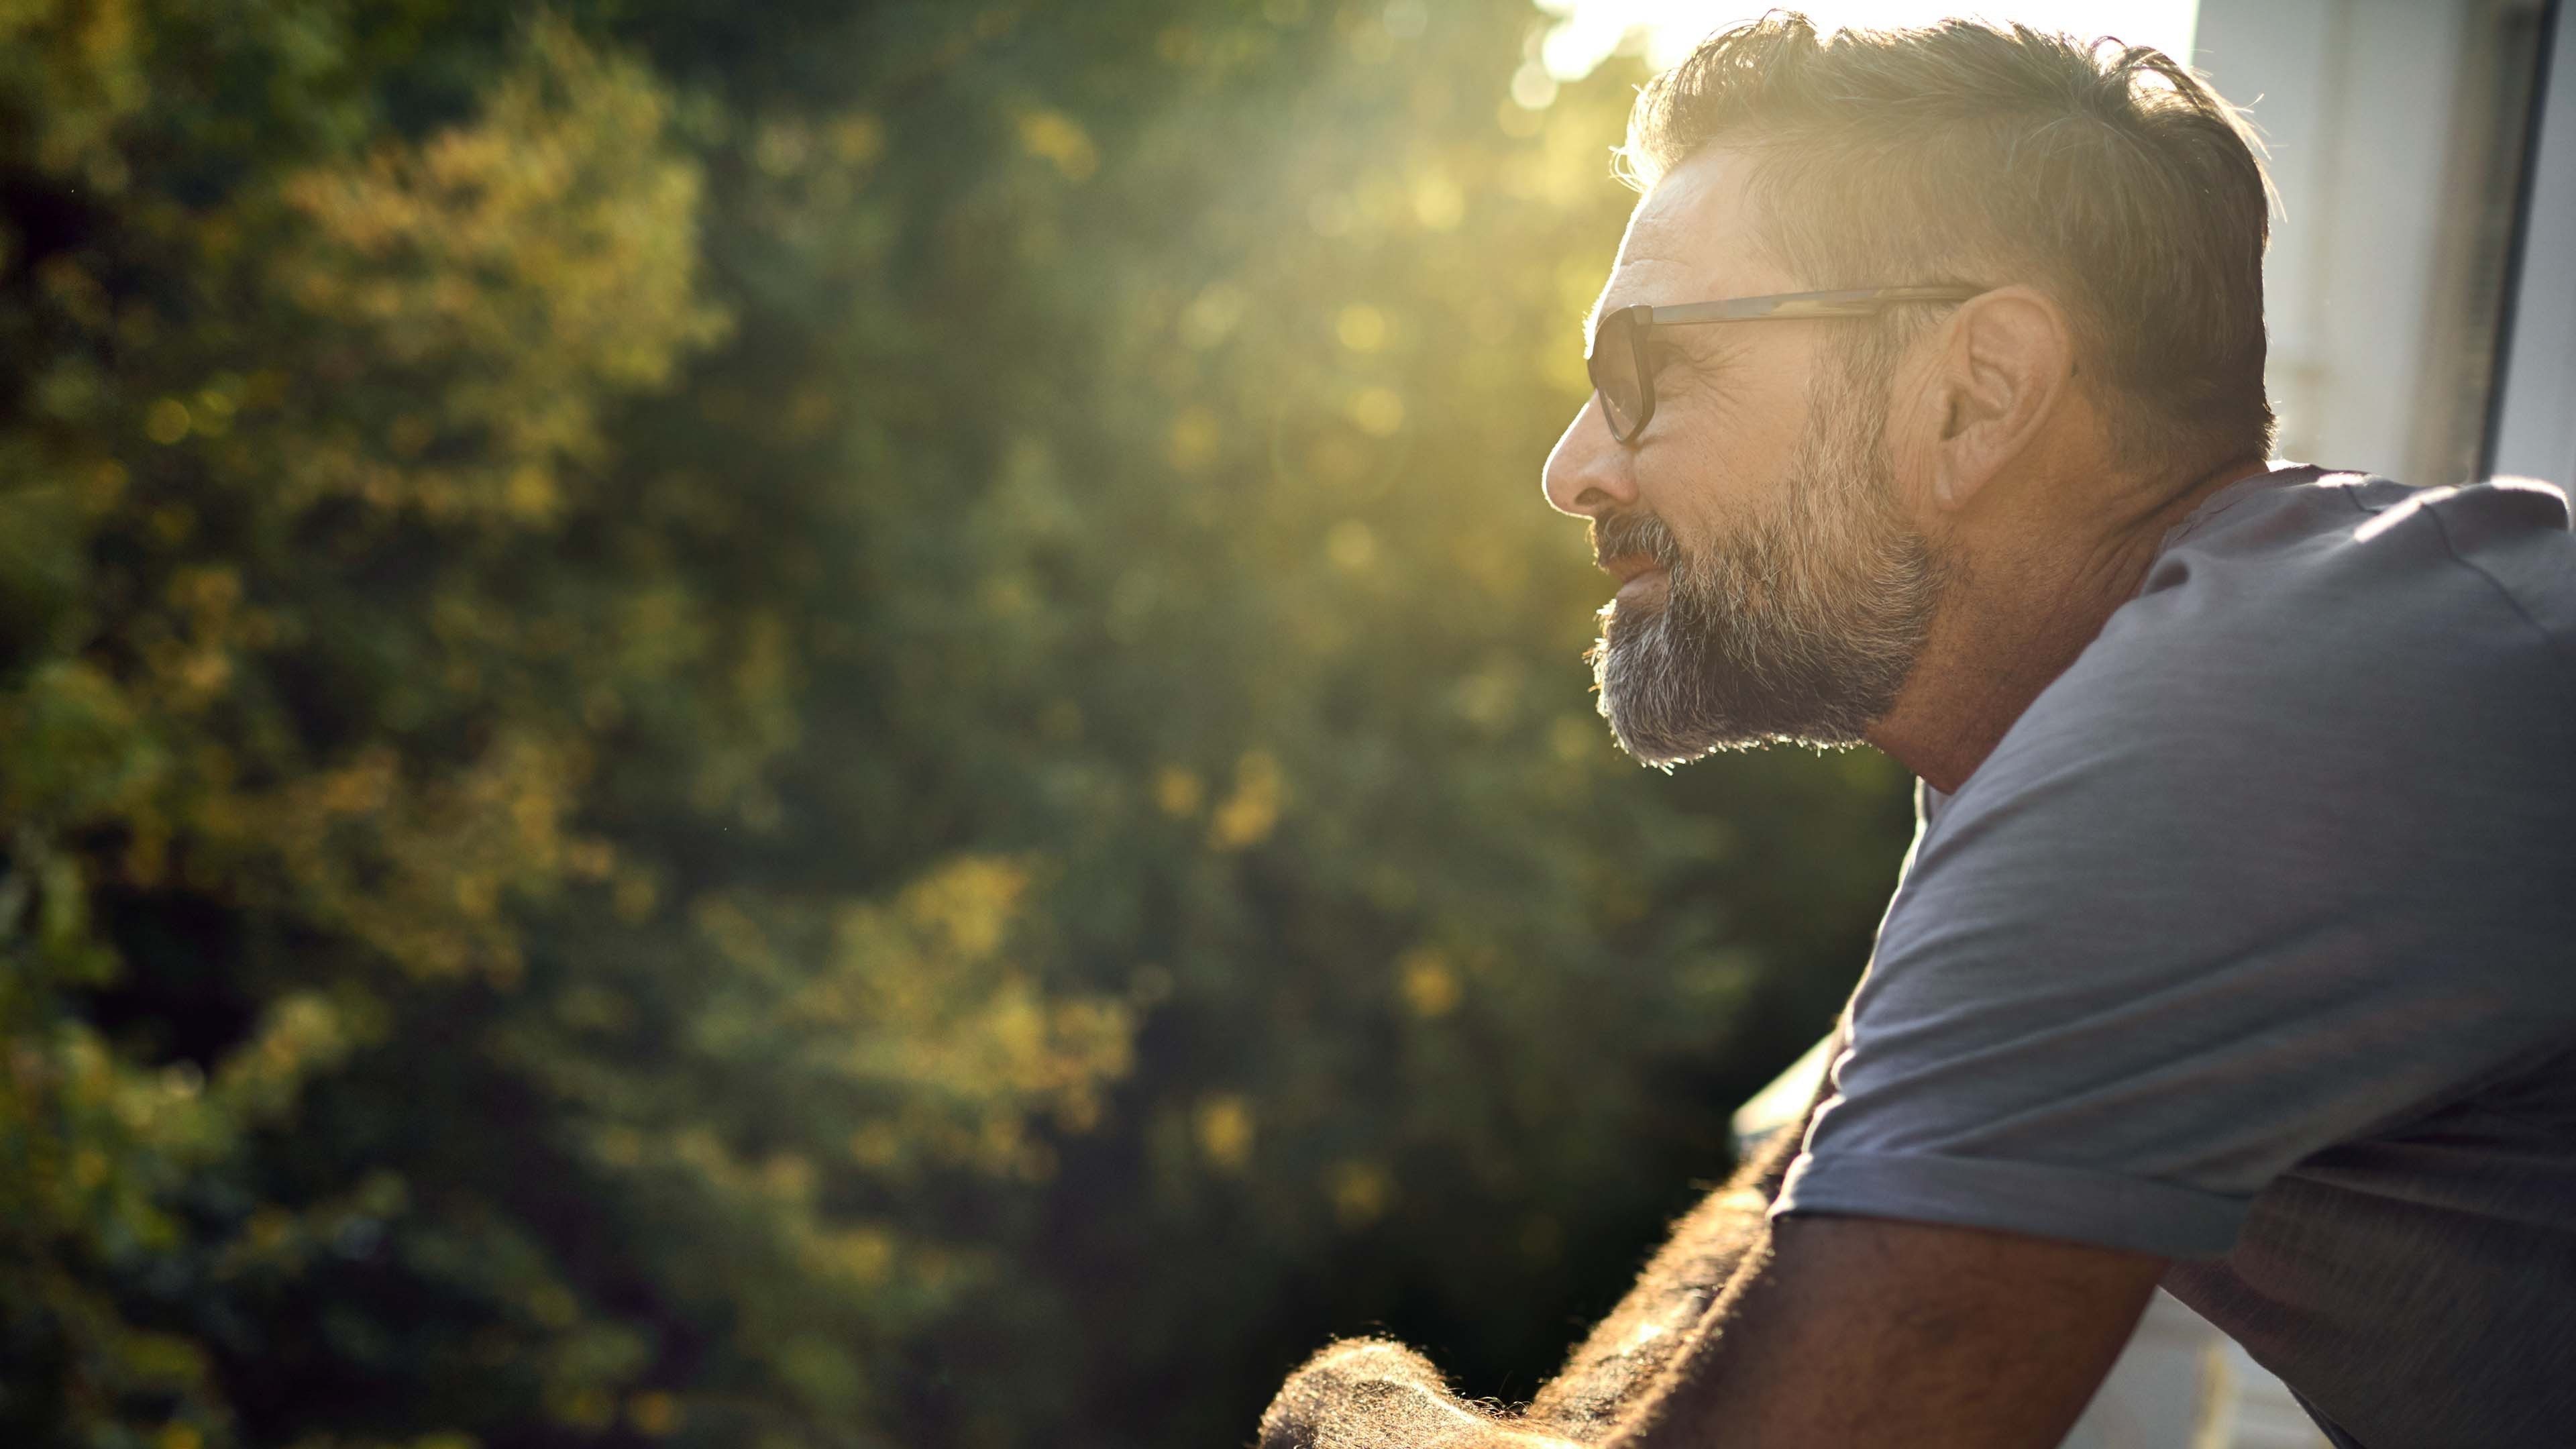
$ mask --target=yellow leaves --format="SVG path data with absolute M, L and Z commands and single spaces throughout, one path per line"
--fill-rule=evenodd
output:
M 651 1391 L 632 1396 L 628 1401 L 626 1411 L 627 1421 L 636 1431 L 649 1437 L 666 1437 L 681 1428 L 684 1417 L 676 1397 L 668 1392 Z
M 333 1068 L 377 1026 L 363 1002 L 335 1004 L 309 993 L 285 997 L 271 1008 L 250 1040 L 221 1062 L 211 1085 L 189 1068 L 149 1069 L 127 1061 L 85 1026 L 36 1033 L 12 1017 L 25 998 L 0 992 L 0 1022 L 12 1028 L 10 1054 L 0 1070 L 0 1130 L 13 1136 L 20 1169 L 9 1190 L 15 1208 L 32 1207 L 54 1224 L 108 1224 L 147 1251 L 167 1247 L 179 1230 L 154 1201 L 176 1179 L 231 1152 L 244 1125 L 286 1117 L 310 1077 Z M 275 1254 L 306 1238 L 298 1216 L 271 1208 L 253 1216 L 235 1255 Z M 330 1210 L 339 1214 L 401 1211 L 400 1180 L 370 1180 Z M 192 1371 L 175 1360 L 166 1367 L 180 1378 Z M 158 1340 L 159 1346 L 184 1351 L 178 1340 Z
M 200 434 L 209 438 L 221 438 L 229 432 L 237 405 L 231 394 L 220 387 L 210 386 L 200 390 L 191 400 L 193 404 L 190 414 L 191 425 Z
M 56 828 L 72 828 L 137 808 L 167 775 L 168 758 L 125 688 L 85 661 L 64 660 L 38 665 L 15 691 L 0 694 L 0 736 L 11 742 L 6 756 L 0 756 L 0 800 L 18 820 L 36 820 Z
M 1396 1191 L 1393 1176 L 1383 1165 L 1369 1160 L 1351 1159 L 1334 1164 L 1326 1175 L 1326 1191 L 1338 1223 L 1346 1230 L 1355 1230 L 1376 1222 L 1391 1204 Z
M 724 320 L 695 295 L 697 169 L 662 140 L 670 104 L 647 70 L 593 51 L 557 20 L 532 24 L 521 61 L 488 93 L 479 118 L 414 145 L 386 144 L 364 159 L 308 169 L 284 179 L 275 193 L 290 235 L 264 258 L 274 291 L 337 332 L 336 367 L 375 367 L 407 392 L 430 399 L 431 416 L 403 420 L 388 442 L 395 466 L 327 446 L 287 447 L 289 497 L 308 501 L 334 494 L 530 528 L 555 519 L 571 465 L 600 455 L 599 410 L 613 394 L 662 386 L 680 355 L 721 335 Z M 465 457 L 431 466 L 416 459 L 430 435 L 476 439 Z M 177 441 L 187 415 L 156 416 Z M 444 386 L 421 389 L 421 371 L 444 377 Z
M 783 1202 L 801 1205 L 811 1201 L 815 1182 L 814 1170 L 811 1162 L 793 1153 L 782 1153 L 771 1156 L 761 1167 L 760 1179 L 763 1189 L 772 1197 Z
M 171 601 L 190 612 L 219 626 L 241 601 L 243 590 L 238 570 L 229 565 L 210 565 L 180 570 L 173 576 L 166 592 Z
M 804 1257 L 809 1267 L 825 1277 L 842 1281 L 860 1290 L 882 1287 L 895 1263 L 895 1240 L 881 1228 L 871 1226 L 845 1230 L 818 1232 L 807 1239 Z
M 1193 474 L 1203 471 L 1217 457 L 1223 436 L 1221 426 L 1215 415 L 1204 407 L 1192 406 L 1175 415 L 1167 430 L 1165 444 L 1166 457 L 1177 471 Z
M 898 908 L 913 926 L 935 940 L 937 949 L 966 958 L 990 957 L 999 947 L 1030 885 L 1029 871 L 1020 862 L 988 857 L 965 857 L 910 887 L 899 899 Z
M 1284 801 L 1284 780 L 1276 760 L 1268 751 L 1258 749 L 1246 752 L 1238 761 L 1233 790 L 1212 812 L 1208 837 L 1210 847 L 1222 851 L 1240 850 L 1266 840 L 1278 823 Z
M 511 734 L 465 765 L 414 779 L 396 753 L 382 744 L 263 793 L 215 793 L 198 802 L 191 824 L 229 859 L 253 850 L 277 862 L 305 919 L 346 932 L 419 976 L 432 978 L 477 973 L 504 985 L 516 980 L 521 965 L 517 929 L 506 907 L 513 898 L 542 896 L 568 876 L 595 876 L 604 847 L 566 836 L 561 825 L 587 772 L 587 758 L 577 745 L 528 734 Z
M 79 491 L 80 505 L 84 513 L 94 516 L 109 514 L 124 499 L 130 479 L 129 470 L 121 463 L 111 458 L 100 461 L 82 476 Z
M 255 1037 L 223 1062 L 212 1083 L 212 1094 L 241 1116 L 255 1121 L 278 1119 L 291 1111 L 307 1078 L 333 1068 L 374 1033 L 374 1024 L 349 1008 L 310 992 L 284 997 L 271 1007 Z
M 45 298 L 76 322 L 94 328 L 104 326 L 110 314 L 109 296 L 105 287 L 70 254 L 49 257 L 34 268 L 34 275 Z
M 1407 952 L 1396 964 L 1398 988 L 1404 1001 L 1416 1016 L 1428 1020 L 1446 1016 L 1458 1006 L 1463 996 L 1463 987 L 1456 969 L 1446 954 L 1436 948 L 1425 946 Z
M 511 470 L 504 485 L 501 500 L 503 511 L 522 523 L 541 526 L 552 521 L 562 501 L 561 492 L 551 471 L 529 462 Z
M 661 887 L 658 876 L 649 870 L 636 868 L 618 871 L 614 876 L 611 883 L 611 908 L 618 920 L 630 925 L 639 924 L 649 919 L 659 904 Z
M 233 679 L 237 654 L 266 647 L 276 640 L 282 624 L 272 612 L 242 606 L 244 588 L 237 570 L 228 564 L 179 569 L 171 575 L 162 593 L 171 613 L 164 616 L 148 616 L 129 626 L 129 636 L 148 671 L 139 692 L 147 703 L 163 711 L 182 715 L 202 710 L 223 693 Z
M 1205 799 L 1205 786 L 1195 772 L 1179 766 L 1166 766 L 1157 771 L 1152 786 L 1152 795 L 1157 808 L 1172 818 L 1186 818 L 1197 813 Z
M 1241 1172 L 1249 1163 L 1256 1136 L 1256 1120 L 1250 1101 L 1241 1094 L 1221 1093 L 1200 1100 L 1192 1114 L 1193 1136 L 1203 1154 L 1218 1169 L 1229 1172 Z
M 314 797 L 319 809 L 330 817 L 368 816 L 384 808 L 398 786 L 399 757 L 389 748 L 380 746 L 367 750 L 345 766 L 321 774 Z
M 49 171 L 78 174 L 101 190 L 119 189 L 126 169 L 108 145 L 114 124 L 144 103 L 147 95 L 131 0 L 17 0 L 0 8 L 0 46 L 11 54 L 12 81 L 26 88 L 24 116 L 34 125 L 35 157 Z
M 1063 1131 L 1084 1131 L 1100 1119 L 1105 1086 L 1129 1070 L 1133 1011 L 1118 998 L 1050 991 L 1042 980 L 1030 900 L 1038 878 L 1035 862 L 1008 856 L 954 857 L 888 898 L 845 903 L 824 917 L 804 905 L 744 895 L 705 897 L 691 911 L 702 936 L 725 959 L 737 988 L 699 1015 L 698 1036 L 709 1051 L 787 1053 L 837 1090 L 858 1090 L 888 1105 L 839 1144 L 849 1163 L 875 1173 L 901 1174 L 921 1163 L 948 1162 L 1027 1179 L 1052 1171 L 1052 1151 L 1031 1129 L 1033 1118 L 1048 1117 Z
M 851 114 L 834 121 L 827 129 L 827 141 L 836 160 L 843 165 L 856 167 L 870 165 L 883 154 L 886 142 L 884 125 L 877 117 L 865 114 Z
M 191 427 L 191 418 L 185 403 L 173 397 L 165 397 L 156 401 L 146 412 L 144 426 L 146 435 L 151 441 L 165 446 L 174 445 L 185 439 Z
M 868 1122 L 852 1133 L 847 1146 L 852 1161 L 863 1168 L 881 1171 L 894 1165 L 902 1156 L 904 1149 L 903 1139 L 894 1123 L 880 1120 Z
M 1099 154 L 1090 136 L 1073 118 L 1052 110 L 1034 109 L 1022 112 L 1016 121 L 1019 138 L 1024 151 L 1053 163 L 1064 178 L 1078 183 L 1089 179 L 1099 167 Z

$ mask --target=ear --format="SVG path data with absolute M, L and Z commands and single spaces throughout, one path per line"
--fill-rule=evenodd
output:
M 2032 287 L 2015 285 L 1984 293 L 1963 303 L 1941 335 L 1928 390 L 1937 415 L 1930 482 L 1933 504 L 1946 512 L 1961 509 L 2036 442 L 2068 395 L 2074 362 L 2071 334 L 2062 311 L 2050 297 Z

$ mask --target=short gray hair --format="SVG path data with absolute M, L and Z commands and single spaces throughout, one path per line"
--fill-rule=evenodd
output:
M 2269 456 L 2275 423 L 2263 386 L 2262 254 L 2268 239 L 2270 188 L 2250 134 L 2233 109 L 2188 68 L 2153 48 L 1952 19 L 1920 29 L 1819 33 L 1805 15 L 1779 11 L 1717 33 L 1643 89 L 1631 116 L 1620 170 L 1640 190 L 1707 145 L 1735 146 L 1753 154 L 1757 223 L 1780 264 L 1815 287 L 2026 281 L 2053 296 L 2070 316 L 2080 371 L 2105 405 L 2113 447 L 2126 461 L 2212 465 L 2238 454 Z

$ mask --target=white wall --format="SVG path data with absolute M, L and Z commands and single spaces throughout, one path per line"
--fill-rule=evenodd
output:
M 2549 90 L 2543 101 L 2543 125 L 2532 170 L 2532 192 L 2520 287 L 2516 298 L 2495 458 L 2495 472 L 2539 478 L 2576 491 L 2576 12 L 2576 5 L 2562 3 L 2551 61 Z
M 2281 421 L 2280 456 L 2406 477 L 2413 464 L 2432 319 L 2429 308 L 2441 247 L 2443 182 L 2463 26 L 2460 4 L 2445 0 L 2212 0 L 2201 8 L 2194 61 L 2229 99 L 2246 108 L 2266 143 L 2281 204 L 2265 269 L 2270 343 L 2269 389 Z M 2419 484 L 2459 480 L 2408 477 Z

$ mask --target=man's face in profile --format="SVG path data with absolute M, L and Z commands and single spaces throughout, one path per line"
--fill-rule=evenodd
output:
M 1894 362 L 1868 320 L 1823 320 L 1656 329 L 1655 413 L 1630 446 L 1613 440 L 1595 397 L 1587 401 L 1547 462 L 1546 493 L 1553 507 L 1591 519 L 1597 560 L 1625 583 L 1602 612 L 1603 632 L 1591 655 L 1602 711 L 1622 747 L 1645 764 L 1677 764 L 1715 750 L 1779 741 L 1848 746 L 1890 708 L 1922 648 L 1949 572 L 1901 504 L 1886 434 Z M 1741 188 L 1747 158 L 1715 147 L 1672 170 L 1638 205 L 1599 310 L 1795 291 L 1813 286 L 1761 258 Z

